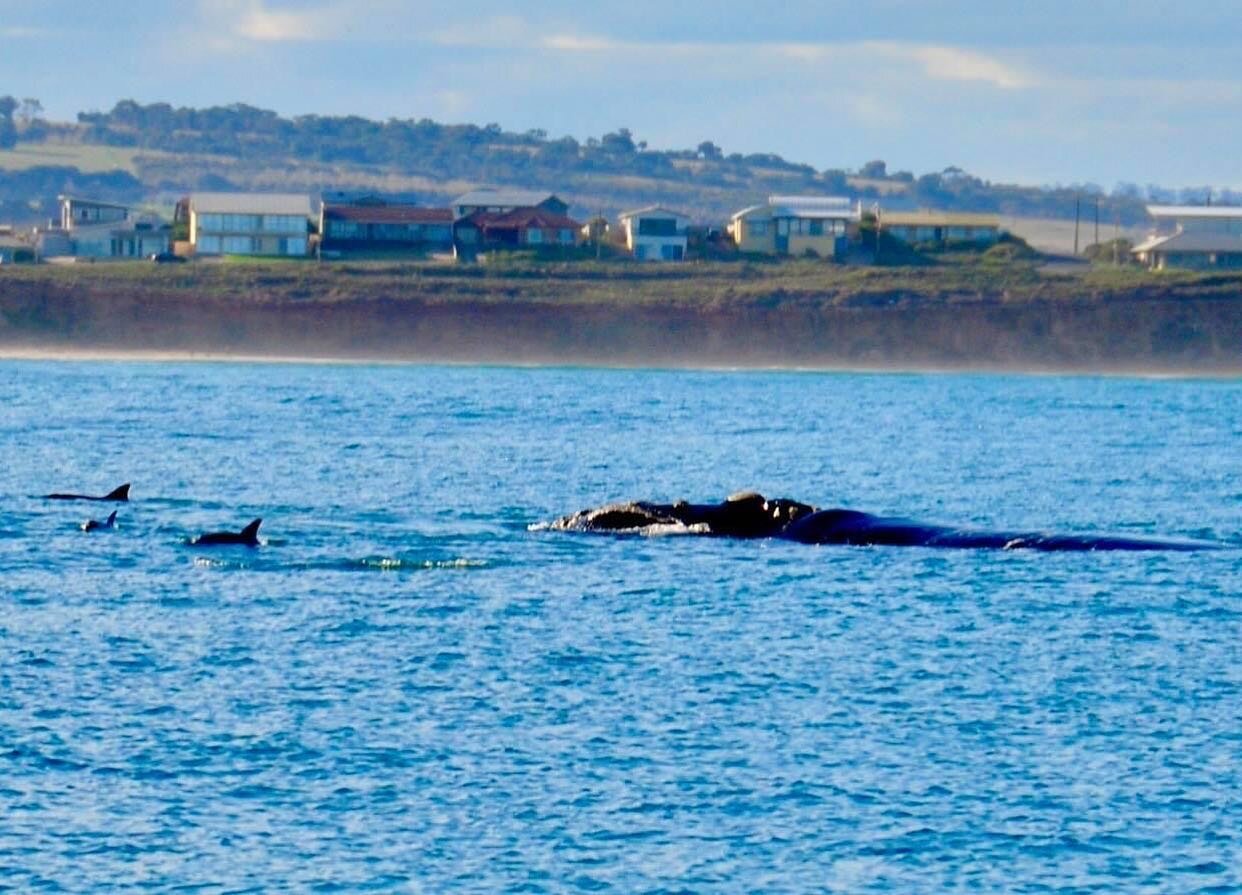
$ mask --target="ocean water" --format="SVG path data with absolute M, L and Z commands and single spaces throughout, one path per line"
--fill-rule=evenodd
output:
M 623 498 L 714 500 L 738 489 L 962 525 L 1210 538 L 1242 545 L 1242 383 L 1078 378 L 203 364 L 0 362 L 0 889 L 22 892 L 1242 892 L 1242 553 L 1062 554 L 804 546 L 790 543 L 574 535 L 540 530 L 537 524 L 582 507 Z M 131 480 L 117 530 L 84 534 L 78 524 L 113 507 L 41 500 L 48 491 L 103 492 Z M 191 550 L 184 540 L 201 531 L 240 527 L 262 516 L 262 547 Z

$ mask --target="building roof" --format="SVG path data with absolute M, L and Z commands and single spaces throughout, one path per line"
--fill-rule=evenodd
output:
M 506 213 L 476 212 L 464 220 L 485 232 L 492 229 L 579 229 L 580 223 L 566 216 L 557 214 L 538 207 L 523 207 Z
M 1133 247 L 1130 252 L 1135 254 L 1156 251 L 1167 253 L 1172 252 L 1201 253 L 1242 253 L 1242 235 L 1218 233 L 1188 233 L 1184 232 L 1166 236 L 1153 236 Z
M 189 198 L 191 209 L 196 213 L 296 215 L 311 216 L 311 207 L 309 195 L 297 193 L 251 193 L 206 192 L 192 194 Z
M 338 220 L 368 223 L 423 224 L 452 224 L 454 219 L 452 210 L 448 208 L 436 208 L 408 205 L 346 205 L 324 204 L 323 211 L 325 220 Z
M 1213 218 L 1222 219 L 1237 218 L 1242 219 L 1242 206 L 1188 206 L 1166 205 L 1148 205 L 1147 210 L 1149 215 L 1155 218 Z
M 642 216 L 653 217 L 677 218 L 678 219 L 689 220 L 688 216 L 680 212 L 675 211 L 659 205 L 652 205 L 622 213 L 617 218 L 622 221 Z
M 509 189 L 495 189 L 485 188 L 468 192 L 454 199 L 452 203 L 453 207 L 466 206 L 489 207 L 509 207 L 513 208 L 537 206 L 551 199 L 562 201 L 553 193 L 540 191 Z
M 63 194 L 58 196 L 58 202 L 63 203 L 67 202 L 80 205 L 88 205 L 97 207 L 116 208 L 116 209 L 129 210 L 132 206 L 113 202 L 101 201 Z
M 769 217 L 784 217 L 808 219 L 836 219 L 857 220 L 861 217 L 859 207 L 844 197 L 803 196 L 770 196 L 767 204 L 751 206 L 733 214 L 732 221 L 762 211 Z
M 1000 220 L 997 215 L 926 210 L 916 211 L 885 211 L 881 208 L 879 214 L 879 219 L 884 226 L 937 226 L 990 227 L 999 229 Z

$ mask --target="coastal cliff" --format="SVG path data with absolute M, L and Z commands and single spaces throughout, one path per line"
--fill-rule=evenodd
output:
M 945 270 L 849 269 L 816 264 L 679 266 L 673 269 L 571 265 L 483 270 L 430 265 L 184 264 L 167 269 L 135 264 L 6 269 L 0 273 L 0 353 L 149 354 L 433 362 L 642 366 L 1074 371 L 1228 375 L 1242 374 L 1242 275 L 1155 276 L 1141 272 L 1049 273 L 1030 268 Z

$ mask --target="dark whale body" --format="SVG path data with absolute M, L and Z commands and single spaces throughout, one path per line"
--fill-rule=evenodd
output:
M 767 499 L 755 493 L 741 493 L 717 504 L 629 502 L 581 511 L 554 521 L 550 527 L 557 530 L 625 533 L 638 533 L 664 526 L 680 526 L 691 532 L 710 536 L 744 538 L 779 538 L 808 544 L 979 549 L 1025 549 L 1050 552 L 1083 551 L 1188 551 L 1222 548 L 1220 544 L 1203 541 L 1183 541 L 1125 537 L 974 530 L 927 524 L 902 518 L 877 516 L 849 509 L 821 509 L 789 499 Z
M 107 494 L 102 496 L 93 496 L 70 493 L 54 493 L 45 495 L 45 499 L 56 500 L 76 500 L 99 501 L 127 502 L 129 498 L 130 483 L 125 483 Z
M 239 532 L 212 532 L 199 535 L 188 542 L 192 546 L 215 546 L 238 545 L 255 547 L 259 545 L 257 533 L 262 521 L 261 519 L 255 519 Z

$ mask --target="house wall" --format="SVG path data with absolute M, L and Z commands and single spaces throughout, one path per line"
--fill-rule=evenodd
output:
M 732 232 L 739 251 L 743 253 L 775 254 L 775 223 L 771 218 L 758 215 L 753 215 L 736 219 L 733 223 Z
M 685 259 L 687 240 L 683 220 L 671 215 L 645 215 L 624 219 L 627 249 L 639 260 L 650 261 L 680 261 Z M 675 232 L 665 235 L 642 234 L 643 221 L 658 221 Z
M 304 215 L 262 214 L 220 214 L 192 209 L 190 220 L 190 240 L 198 254 L 227 254 L 300 257 L 307 255 L 308 246 L 307 219 Z
M 170 244 L 170 233 L 165 230 L 141 230 L 119 229 L 103 226 L 75 230 L 71 232 L 71 254 L 80 257 L 101 259 L 116 258 L 142 258 L 154 253 L 167 251 Z
M 80 227 L 87 227 L 107 223 L 115 223 L 122 222 L 128 219 L 129 209 L 106 205 L 97 205 L 87 202 L 80 202 L 69 200 L 61 203 L 61 229 L 71 230 Z

